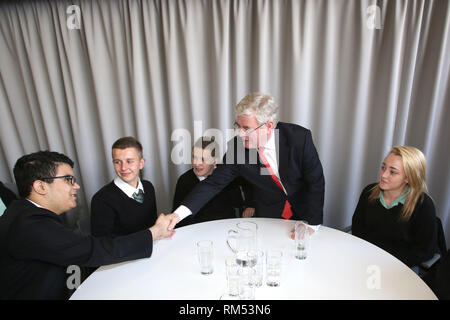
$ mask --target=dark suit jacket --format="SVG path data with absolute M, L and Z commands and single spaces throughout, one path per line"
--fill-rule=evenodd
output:
M 5 299 L 68 299 L 73 292 L 66 285 L 67 277 L 71 275 L 66 273 L 68 266 L 73 265 L 94 267 L 147 257 L 152 254 L 152 236 L 149 230 L 142 231 L 126 236 L 114 238 L 97 238 L 79 234 L 65 227 L 62 223 L 60 216 L 48 210 L 37 207 L 27 200 L 14 201 L 0 218 L 0 300 Z
M 16 195 L 12 191 L 5 187 L 3 183 L 1 181 L 0 183 L 0 197 L 4 203 L 6 207 L 8 207 L 12 201 L 17 199 Z
M 218 165 L 212 174 L 198 185 L 185 199 L 182 204 L 189 208 L 195 215 L 211 198 L 237 177 L 241 176 L 253 186 L 253 197 L 255 201 L 255 216 L 262 217 L 281 218 L 286 198 L 291 205 L 293 213 L 292 219 L 299 220 L 305 220 L 314 225 L 323 223 L 324 189 L 325 185 L 322 166 L 320 161 L 309 130 L 297 125 L 279 122 L 275 131 L 275 135 L 278 158 L 278 164 L 281 181 L 287 191 L 287 195 L 279 188 L 270 175 L 261 174 L 266 168 L 260 161 L 256 149 L 245 149 L 240 138 L 236 137 L 230 141 L 222 164 Z
M 236 208 L 239 214 L 244 205 L 244 200 L 242 196 L 239 181 L 235 180 L 223 190 L 214 197 L 194 216 L 185 217 L 176 227 L 179 227 L 191 224 L 221 219 L 232 218 L 236 218 Z M 180 176 L 177 182 L 173 203 L 173 211 L 180 205 L 182 201 L 196 185 L 200 183 L 192 168 Z

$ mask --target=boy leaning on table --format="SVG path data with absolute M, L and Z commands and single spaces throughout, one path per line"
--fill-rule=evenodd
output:
M 152 227 L 129 235 L 113 238 L 98 238 L 79 234 L 64 226 L 60 217 L 62 213 L 76 207 L 77 192 L 80 188 L 74 176 L 72 160 L 63 154 L 47 151 L 40 151 L 18 158 L 14 168 L 14 175 L 21 200 L 14 201 L 0 218 L 0 299 L 68 299 L 73 292 L 66 284 L 68 267 L 72 265 L 94 267 L 152 256 L 153 241 L 172 236 L 173 232 L 167 231 L 170 220 L 161 214 Z

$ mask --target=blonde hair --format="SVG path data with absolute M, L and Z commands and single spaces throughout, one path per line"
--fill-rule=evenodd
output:
M 426 159 L 422 152 L 417 148 L 409 146 L 394 146 L 389 154 L 393 154 L 401 157 L 405 174 L 408 181 L 409 188 L 406 192 L 406 199 L 401 212 L 400 220 L 405 221 L 409 220 L 418 202 L 423 200 L 424 194 L 428 194 L 428 191 L 425 179 L 426 179 Z M 379 197 L 380 190 L 379 183 L 374 187 L 373 187 L 369 196 L 369 201 L 372 202 Z
M 278 121 L 278 106 L 272 96 L 268 94 L 258 93 L 250 93 L 241 100 L 235 108 L 235 113 L 237 117 L 241 115 L 255 115 L 259 125 L 268 121 L 273 121 L 275 127 Z

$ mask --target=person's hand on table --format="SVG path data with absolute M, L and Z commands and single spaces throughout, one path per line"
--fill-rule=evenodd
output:
M 247 208 L 243 211 L 242 216 L 244 218 L 248 218 L 253 217 L 253 216 L 255 212 L 255 208 L 248 207 L 250 208 Z
M 163 214 L 160 214 L 154 225 L 148 229 L 151 231 L 152 235 L 154 241 L 159 240 L 164 238 L 168 238 L 172 237 L 175 233 L 175 230 L 169 228 L 170 223 L 172 222 L 172 218 L 167 215 Z
M 295 240 L 295 226 L 291 229 L 290 234 L 291 239 Z M 309 226 L 308 225 L 308 229 L 310 236 L 314 234 L 315 230 Z

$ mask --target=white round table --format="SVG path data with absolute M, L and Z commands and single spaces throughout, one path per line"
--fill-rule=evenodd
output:
M 311 238 L 309 256 L 305 261 L 293 258 L 294 242 L 289 236 L 295 222 L 280 219 L 252 218 L 249 219 L 226 219 L 196 224 L 176 229 L 176 233 L 172 239 L 165 239 L 154 243 L 153 253 L 150 258 L 101 267 L 85 280 L 70 299 L 152 299 L 175 300 L 218 300 L 226 292 L 225 257 L 232 254 L 226 243 L 228 229 L 235 227 L 238 221 L 249 220 L 258 223 L 258 239 L 263 250 L 280 248 L 283 252 L 283 263 L 280 287 L 267 287 L 264 280 L 262 287 L 256 289 L 255 296 L 256 300 L 299 299 L 437 299 L 435 295 L 421 279 L 409 268 L 399 260 L 383 250 L 355 236 L 330 228 L 322 226 Z M 213 274 L 207 275 L 200 274 L 196 251 L 196 241 L 205 240 L 213 240 L 215 253 Z

